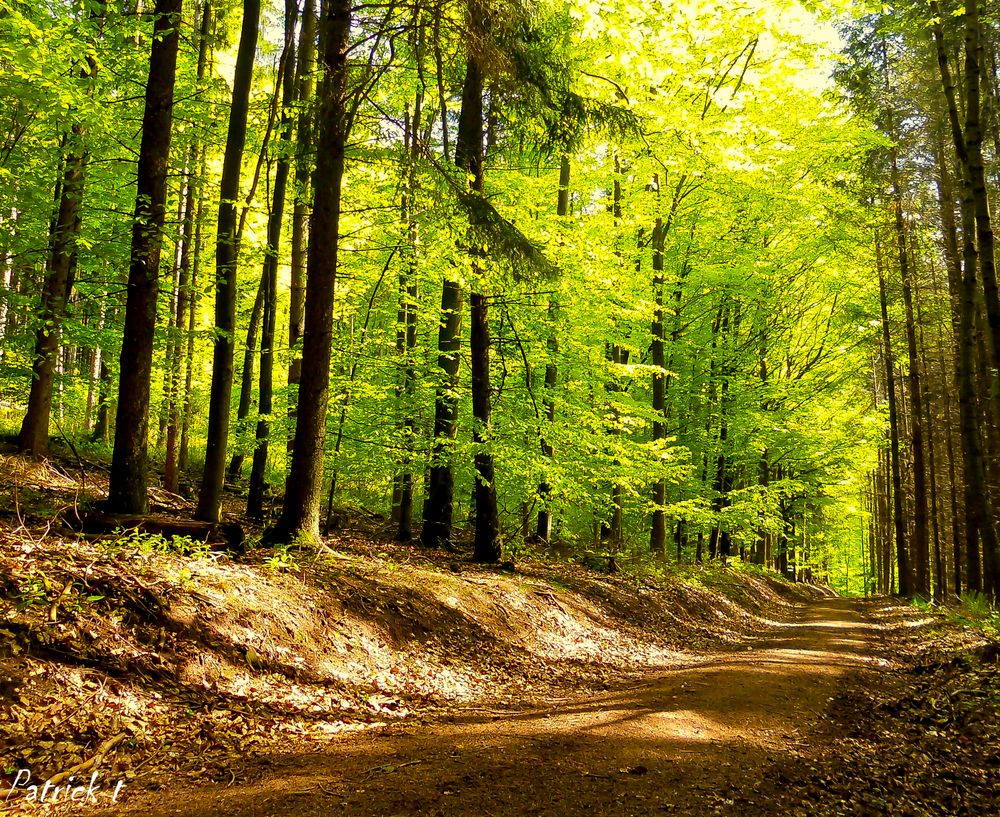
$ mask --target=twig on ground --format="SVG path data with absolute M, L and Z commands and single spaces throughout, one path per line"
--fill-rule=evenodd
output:
M 77 774 L 87 771 L 99 765 L 103 760 L 105 755 L 111 751 L 127 737 L 127 733 L 121 732 L 102 743 L 92 757 L 49 779 L 48 783 L 53 786 L 57 785 Z

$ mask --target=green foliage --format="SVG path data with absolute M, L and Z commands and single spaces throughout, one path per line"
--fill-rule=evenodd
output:
M 1000 612 L 982 593 L 968 592 L 961 597 L 958 606 L 950 611 L 949 616 L 952 620 L 965 625 L 973 626 L 994 637 L 1000 636 Z
M 159 533 L 146 532 L 136 528 L 117 528 L 114 532 L 114 539 L 108 540 L 104 545 L 109 549 L 115 551 L 127 551 L 146 555 L 153 554 L 179 554 L 195 559 L 204 559 L 209 557 L 212 551 L 209 543 L 186 536 L 165 536 Z

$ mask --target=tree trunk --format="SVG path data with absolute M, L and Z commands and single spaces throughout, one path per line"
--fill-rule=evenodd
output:
M 108 509 L 122 513 L 144 513 L 148 510 L 147 478 L 148 418 L 162 232 L 165 216 L 174 89 L 182 5 L 181 0 L 156 0 L 155 19 L 138 162 L 138 185 L 133 224 L 120 370 L 114 449 L 109 481 Z
M 479 260 L 481 252 L 476 245 L 470 248 L 473 257 L 472 268 L 473 290 L 470 294 L 470 359 L 473 418 L 473 441 L 475 445 L 474 464 L 476 474 L 475 493 L 475 525 L 473 560 L 482 563 L 499 562 L 501 551 L 493 456 L 489 448 L 491 444 L 491 429 L 490 338 L 488 300 L 477 288 L 482 286 L 484 272 Z M 455 154 L 456 165 L 470 174 L 472 191 L 482 196 L 484 190 L 483 119 L 483 78 L 478 56 L 471 48 L 468 54 Z M 470 25 L 473 32 L 478 32 L 483 23 L 472 11 Z M 470 227 L 475 228 L 474 216 L 470 215 Z M 470 234 L 470 240 L 477 242 L 474 234 Z
M 406 542 L 412 539 L 413 477 L 413 447 L 417 429 L 414 402 L 416 387 L 415 353 L 417 340 L 417 257 L 418 243 L 417 222 L 415 217 L 417 184 L 416 165 L 419 157 L 420 131 L 423 109 L 423 87 L 416 91 L 412 117 L 404 134 L 404 151 L 406 158 L 405 190 L 402 199 L 402 216 L 406 229 L 408 254 L 399 277 L 399 300 L 397 339 L 397 353 L 403 358 L 402 382 L 398 392 L 402 417 L 401 426 L 404 450 L 402 469 L 398 476 L 398 497 L 394 508 L 397 527 L 396 540 Z M 417 33 L 417 60 L 422 59 L 422 33 Z
M 902 500 L 903 496 L 900 461 L 899 424 L 894 380 L 895 376 L 888 313 L 885 279 L 881 258 L 881 252 L 877 253 L 884 364 L 886 373 L 886 389 L 889 413 L 890 433 L 890 460 L 893 502 L 893 521 L 898 569 L 898 594 L 908 598 L 912 593 L 909 562 L 907 552 Z
M 348 130 L 347 101 L 348 48 L 351 23 L 351 7 L 348 0 L 327 0 L 324 27 L 326 37 L 323 58 L 325 76 L 317 145 L 316 192 L 310 226 L 305 303 L 301 380 L 299 386 L 295 436 L 282 513 L 272 537 L 275 541 L 290 541 L 299 537 L 318 540 L 330 367 L 332 353 L 333 313 L 339 243 L 342 186 Z
M 651 330 L 651 365 L 657 369 L 652 376 L 653 441 L 655 445 L 666 438 L 666 382 L 664 340 L 664 280 L 663 271 L 664 227 L 662 218 L 656 218 L 652 237 L 653 251 L 652 262 L 654 302 L 654 313 Z M 653 502 L 654 506 L 651 523 L 650 552 L 661 559 L 665 556 L 666 538 L 666 516 L 664 506 L 666 502 L 666 481 L 661 477 L 654 483 Z
M 273 370 L 275 329 L 277 306 L 277 270 L 287 185 L 290 169 L 290 156 L 284 151 L 279 155 L 276 165 L 271 207 L 267 225 L 267 243 L 262 273 L 265 290 L 262 326 L 258 409 L 259 418 L 256 429 L 256 446 L 254 451 L 247 502 L 247 516 L 262 520 L 270 420 L 273 398 Z M 286 0 L 285 17 L 285 54 L 283 60 L 282 93 L 282 121 L 281 138 L 284 143 L 290 143 L 292 136 L 291 107 L 295 100 L 295 30 L 298 12 L 296 0 Z
M 915 566 L 915 584 L 912 589 L 914 593 L 928 599 L 930 595 L 927 481 L 927 472 L 924 455 L 923 428 L 923 395 L 921 391 L 917 335 L 914 317 L 912 277 L 907 246 L 906 226 L 904 221 L 896 151 L 893 149 L 891 166 L 894 209 L 894 225 L 904 302 L 909 374 L 911 421 L 910 447 L 912 456 L 913 492 L 913 520 L 914 524 L 913 551 Z
M 248 111 L 260 12 L 260 0 L 244 0 L 240 39 L 234 77 L 232 98 L 220 186 L 220 200 L 217 227 L 216 261 L 217 277 L 216 287 L 214 352 L 204 471 L 199 495 L 196 517 L 206 521 L 219 522 L 220 508 L 230 421 L 237 297 L 238 293 L 237 272 L 238 243 L 237 234 L 237 202 L 247 126 Z
M 191 281 L 191 297 L 188 303 L 187 326 L 187 340 L 184 364 L 184 375 L 185 379 L 184 392 L 185 397 L 182 407 L 182 419 L 178 457 L 178 473 L 183 472 L 187 466 L 189 451 L 189 435 L 193 412 L 192 390 L 193 386 L 195 335 L 199 291 L 198 284 L 201 262 L 202 235 L 204 207 L 200 196 L 196 206 Z M 202 145 L 200 159 L 199 181 L 204 179 L 206 166 L 206 149 Z
M 314 91 L 316 17 L 315 0 L 305 0 L 300 30 L 299 53 L 296 72 L 297 98 L 300 107 L 296 128 L 295 191 L 293 207 L 290 270 L 289 327 L 289 348 L 292 354 L 288 370 L 288 386 L 297 386 L 301 376 L 301 356 L 298 348 L 304 329 L 304 305 L 308 242 L 308 226 L 310 207 L 310 198 L 312 130 L 311 107 Z M 290 426 L 294 427 L 296 401 L 290 397 L 288 408 Z M 292 452 L 294 434 L 290 434 L 287 443 L 288 451 Z
M 996 535 L 992 509 L 989 503 L 976 398 L 975 375 L 975 328 L 977 268 L 993 274 L 993 292 L 996 296 L 992 232 L 990 224 L 981 149 L 981 132 L 979 128 L 979 54 L 980 42 L 978 12 L 974 0 L 966 0 L 966 124 L 963 132 L 945 45 L 941 13 L 938 3 L 932 0 L 930 7 L 935 48 L 954 148 L 963 172 L 963 192 L 961 204 L 962 232 L 962 274 L 960 292 L 960 335 L 958 362 L 960 425 L 964 462 L 965 492 L 965 512 L 964 533 L 968 591 L 982 592 L 983 584 L 979 554 L 979 535 L 983 535 L 985 550 L 996 552 Z M 994 335 L 994 349 L 1000 341 L 1000 336 Z
M 423 525 L 421 533 L 421 544 L 426 547 L 450 546 L 454 507 L 454 476 L 452 462 L 452 450 L 457 433 L 458 404 L 456 391 L 460 361 L 462 296 L 459 281 L 445 279 L 442 289 L 441 314 L 438 336 L 438 365 L 442 372 L 442 378 L 437 390 L 435 399 L 433 456 L 423 510 Z
M 555 418 L 555 399 L 553 393 L 558 381 L 557 359 L 559 348 L 555 321 L 557 310 L 556 297 L 551 295 L 548 312 L 549 319 L 552 324 L 546 345 L 548 357 L 546 364 L 544 379 L 545 396 L 543 402 L 547 426 L 550 430 Z M 540 542 L 549 542 L 552 534 L 553 516 L 550 505 L 551 495 L 551 487 L 544 476 L 539 485 L 538 494 L 541 507 L 538 513 L 535 535 L 535 539 Z M 571 167 L 569 156 L 564 154 L 560 161 L 559 187 L 557 197 L 557 215 L 561 218 L 568 216 L 569 206 L 569 188 Z M 554 457 L 554 447 L 543 431 L 541 443 L 542 454 L 550 463 Z
M 257 337 L 261 329 L 262 319 L 267 291 L 267 285 L 263 274 L 259 281 L 249 319 L 240 384 L 240 389 L 237 407 L 237 432 L 240 437 L 245 432 L 252 402 L 252 391 L 255 367 L 255 361 L 258 351 Z M 241 476 L 245 456 L 240 446 L 231 458 L 226 473 L 230 480 L 238 480 Z
M 85 126 L 75 122 L 63 142 L 63 158 L 57 190 L 58 208 L 50 230 L 51 239 L 48 272 L 43 289 L 39 327 L 36 336 L 28 405 L 19 435 L 19 451 L 43 457 L 48 453 L 48 430 L 59 348 L 61 327 L 73 288 L 77 240 L 81 225 L 80 205 L 83 198 L 87 160 Z M 92 84 L 100 66 L 95 56 L 88 54 L 85 65 L 79 71 L 79 78 Z M 89 15 L 88 24 L 102 23 L 106 12 L 105 0 L 100 0 Z
M 177 493 L 179 485 L 180 446 L 184 407 L 189 399 L 189 386 L 185 372 L 186 355 L 182 354 L 182 345 L 187 346 L 184 330 L 187 323 L 193 297 L 193 285 L 191 273 L 192 246 L 195 230 L 195 181 L 201 148 L 197 137 L 192 137 L 188 151 L 182 223 L 182 240 L 179 263 L 178 295 L 173 323 L 174 344 L 176 349 L 172 371 L 167 416 L 164 486 L 166 490 Z M 198 88 L 203 83 L 207 65 L 212 19 L 211 0 L 205 0 L 200 10 L 199 47 L 196 80 Z

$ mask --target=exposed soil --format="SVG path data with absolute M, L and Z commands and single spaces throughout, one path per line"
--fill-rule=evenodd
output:
M 254 547 L 240 560 L 129 532 L 94 539 L 59 523 L 105 491 L 99 473 L 78 479 L 72 468 L 0 456 L 0 482 L 14 487 L 0 502 L 0 807 L 12 813 L 207 817 L 217 815 L 392 817 L 396 815 L 715 815 L 988 815 L 1000 813 L 1000 651 L 979 632 L 927 612 L 886 602 L 837 599 L 827 589 L 793 584 L 755 569 L 637 564 L 623 575 L 607 575 L 538 553 L 500 572 L 471 564 L 459 554 L 431 552 L 393 542 L 377 517 L 352 521 L 315 553 L 280 552 Z M 11 783 L 22 768 L 32 770 L 32 784 L 77 771 L 77 783 L 100 775 L 98 804 L 38 804 Z M 161 510 L 184 516 L 187 499 L 165 494 L 156 498 Z M 117 780 L 126 784 L 113 808 L 107 805 Z
M 110 814 L 159 815 L 355 815 L 564 815 L 709 814 L 732 803 L 745 784 L 760 780 L 776 758 L 813 741 L 823 712 L 851 671 L 883 663 L 873 655 L 874 625 L 862 619 L 862 603 L 832 598 L 803 607 L 798 620 L 776 628 L 740 650 L 720 653 L 685 667 L 606 694 L 552 701 L 550 705 L 512 713 L 460 709 L 423 728 L 401 723 L 370 734 L 340 738 L 318 753 L 267 758 L 259 780 L 235 785 L 218 784 L 179 790 L 170 787 L 134 798 Z

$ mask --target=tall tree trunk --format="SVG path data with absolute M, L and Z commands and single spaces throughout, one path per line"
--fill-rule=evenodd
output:
M 930 497 L 930 515 L 934 565 L 933 599 L 940 603 L 947 595 L 947 579 L 942 552 L 941 537 L 941 521 L 939 513 L 937 468 L 934 427 L 931 409 L 930 373 L 920 311 L 920 300 L 916 299 L 916 321 L 919 328 L 919 340 L 921 363 L 923 370 L 922 392 L 923 424 L 927 431 L 926 438 L 928 461 L 928 482 Z
M 881 253 L 877 252 L 880 303 L 882 327 L 883 352 L 886 375 L 886 389 L 889 413 L 890 435 L 890 460 L 893 507 L 893 522 L 898 570 L 898 591 L 901 596 L 908 597 L 912 594 L 912 587 L 906 539 L 902 500 L 903 496 L 900 460 L 899 419 L 895 387 L 894 359 L 892 352 L 884 269 L 881 259 Z
M 475 493 L 475 523 L 473 560 L 482 563 L 497 563 L 501 556 L 501 548 L 493 456 L 491 451 L 492 401 L 490 377 L 490 336 L 488 298 L 478 289 L 484 285 L 479 246 L 474 246 L 470 248 L 472 255 L 472 290 L 470 294 L 470 361 L 473 417 L 473 441 L 475 445 L 474 466 L 476 474 Z M 468 54 L 455 154 L 456 165 L 465 170 L 471 178 L 471 189 L 481 196 L 484 191 L 483 118 L 483 77 L 478 55 L 472 48 Z M 470 15 L 470 27 L 475 35 L 484 24 L 474 9 Z M 475 228 L 474 216 L 470 215 L 470 227 Z M 474 236 L 470 236 L 473 242 L 479 243 Z
M 248 323 L 237 407 L 237 432 L 241 437 L 245 431 L 252 404 L 255 361 L 258 351 L 257 337 L 260 332 L 267 290 L 265 279 L 263 274 L 258 284 Z M 240 446 L 234 453 L 227 468 L 227 475 L 232 481 L 241 478 L 245 456 Z
M 407 256 L 402 265 L 399 280 L 399 300 L 397 339 L 397 351 L 403 362 L 398 398 L 401 404 L 401 423 L 404 451 L 402 468 L 398 476 L 398 502 L 395 506 L 396 540 L 408 542 L 412 539 L 413 475 L 413 447 L 417 429 L 414 402 L 416 387 L 415 353 L 417 340 L 417 262 L 418 240 L 416 213 L 417 176 L 416 170 L 420 147 L 420 129 L 422 120 L 424 90 L 421 85 L 415 95 L 412 119 L 408 121 L 404 135 L 405 177 L 401 211 L 406 230 Z M 417 33 L 417 59 L 422 60 L 422 31 Z
M 318 129 L 315 203 L 311 218 L 307 270 L 301 380 L 299 386 L 295 436 L 282 513 L 272 537 L 277 541 L 290 541 L 295 537 L 318 540 L 329 385 L 329 372 L 332 353 L 333 313 L 339 243 L 342 186 L 348 130 L 348 51 L 351 22 L 351 6 L 349 0 L 327 0 L 325 8 L 323 61 L 325 75 Z
M 454 441 L 457 435 L 458 404 L 456 391 L 460 361 L 462 298 L 460 283 L 456 280 L 446 279 L 442 286 L 441 313 L 438 335 L 438 367 L 442 370 L 441 380 L 436 391 L 433 434 L 434 438 L 433 453 L 423 511 L 423 524 L 421 534 L 421 544 L 426 547 L 450 546 L 454 508 L 454 475 L 452 462 Z
M 188 385 L 185 370 L 186 357 L 181 350 L 187 347 L 185 331 L 193 297 L 193 285 L 191 273 L 192 244 L 194 240 L 196 207 L 195 180 L 201 151 L 200 140 L 193 135 L 188 150 L 182 222 L 182 233 L 178 281 L 178 295 L 173 323 L 173 333 L 176 350 L 170 378 L 171 384 L 167 414 L 166 445 L 164 475 L 164 486 L 166 490 L 177 493 L 179 485 L 180 446 L 184 407 L 189 398 Z M 212 16 L 211 0 L 205 0 L 200 9 L 199 48 L 195 83 L 200 87 L 204 80 L 208 61 L 210 35 L 212 28 Z
M 312 117 L 311 106 L 314 94 L 316 15 L 315 0 L 305 0 L 300 29 L 299 52 L 296 71 L 297 95 L 299 110 L 296 127 L 295 189 L 293 206 L 290 271 L 289 326 L 289 348 L 292 354 L 288 370 L 288 386 L 297 386 L 301 376 L 301 356 L 298 348 L 304 329 L 304 306 L 308 240 L 308 226 L 310 207 L 310 181 L 312 165 Z M 290 398 L 288 408 L 290 424 L 294 429 L 296 401 Z M 290 434 L 286 444 L 290 453 L 293 447 L 294 434 Z
M 256 429 L 256 446 L 254 451 L 247 502 L 247 516 L 262 520 L 269 433 L 273 398 L 273 370 L 275 330 L 277 306 L 277 269 L 287 185 L 290 169 L 290 156 L 283 150 L 277 159 L 270 211 L 267 226 L 267 240 L 262 276 L 266 290 L 262 323 L 258 411 L 259 417 Z M 285 15 L 285 53 L 283 61 L 282 90 L 282 117 L 281 138 L 284 143 L 290 143 L 292 138 L 292 122 L 291 107 L 295 100 L 295 30 L 298 13 L 297 0 L 286 0 Z
M 960 350 L 962 342 L 962 327 L 961 323 L 963 275 L 954 210 L 954 196 L 950 169 L 945 154 L 943 139 L 939 138 L 936 150 L 938 203 L 940 207 L 944 254 L 946 265 L 948 298 L 950 306 L 951 333 L 950 338 L 953 355 L 951 374 L 953 387 L 945 391 L 955 401 L 954 394 L 959 394 L 962 376 Z M 959 439 L 959 448 L 954 447 L 955 432 L 951 405 L 945 407 L 947 452 L 948 456 L 953 564 L 953 587 L 955 595 L 960 597 L 962 592 L 962 564 L 963 520 L 958 508 L 958 483 L 955 471 L 964 471 L 964 453 Z M 938 328 L 938 343 L 943 352 L 945 347 L 943 333 L 939 323 Z M 934 290 L 938 289 L 935 277 Z
M 913 520 L 914 524 L 913 551 L 915 566 L 915 584 L 912 589 L 917 594 L 928 599 L 930 594 L 927 482 L 927 472 L 924 455 L 923 428 L 923 395 L 921 391 L 917 335 L 914 316 L 912 274 L 907 244 L 906 226 L 904 222 L 897 156 L 894 148 L 892 152 L 891 170 L 894 208 L 894 225 L 904 304 L 908 357 L 911 425 L 910 444 L 913 468 Z
M 557 301 L 554 294 L 550 299 L 548 314 L 551 325 L 546 343 L 548 357 L 545 370 L 544 381 L 545 394 L 543 402 L 547 427 L 550 430 L 555 419 L 555 403 L 554 390 L 558 381 L 557 359 L 559 348 L 555 320 L 557 312 Z M 553 516 L 550 505 L 551 487 L 544 476 L 538 487 L 538 495 L 541 505 L 537 519 L 535 539 L 540 542 L 548 542 L 552 538 Z M 567 217 L 569 212 L 569 188 L 571 167 L 569 156 L 564 154 L 560 161 L 559 186 L 557 196 L 557 215 L 561 218 Z M 541 443 L 542 454 L 550 463 L 554 457 L 554 447 L 543 431 Z
M 664 227 L 662 218 L 657 217 L 652 234 L 653 253 L 652 260 L 654 303 L 654 312 L 651 330 L 651 365 L 657 369 L 652 376 L 653 441 L 655 445 L 666 438 L 666 382 L 664 340 L 664 278 L 663 273 Z M 666 481 L 661 477 L 654 482 L 653 501 L 654 507 L 651 521 L 650 552 L 661 558 L 665 556 L 666 538 L 666 515 L 664 507 L 666 500 Z M 659 185 L 658 179 L 655 183 L 658 191 Z
M 80 205 L 83 197 L 87 162 L 86 127 L 79 122 L 73 124 L 63 140 L 61 157 L 62 161 L 57 191 L 58 206 L 50 231 L 51 240 L 47 276 L 43 287 L 40 320 L 36 336 L 29 398 L 19 437 L 19 451 L 44 457 L 48 452 L 48 430 L 59 348 L 61 327 L 73 288 L 77 240 L 81 226 Z M 99 66 L 96 56 L 88 54 L 85 65 L 79 69 L 80 79 L 92 85 Z M 89 15 L 88 25 L 103 21 L 106 10 L 105 0 L 100 0 Z
M 237 297 L 238 293 L 237 272 L 238 243 L 237 234 L 237 205 L 242 161 L 246 136 L 249 101 L 260 14 L 260 0 L 244 0 L 240 39 L 235 69 L 232 98 L 220 186 L 220 200 L 217 227 L 216 261 L 217 277 L 216 287 L 214 352 L 206 447 L 205 464 L 196 513 L 197 518 L 213 522 L 219 521 L 221 496 L 225 473 L 225 461 L 230 421 Z
M 996 289 L 992 229 L 990 224 L 981 149 L 982 136 L 979 126 L 979 60 L 980 40 L 978 11 L 974 0 L 966 0 L 966 120 L 963 132 L 945 44 L 941 12 L 937 2 L 931 0 L 932 31 L 954 148 L 963 172 L 962 219 L 962 275 L 960 291 L 960 336 L 958 362 L 960 425 L 964 462 L 965 494 L 965 515 L 964 528 L 968 591 L 979 592 L 983 589 L 983 577 L 980 569 L 979 536 L 983 537 L 984 549 L 996 553 L 997 543 L 992 509 L 989 503 L 976 398 L 975 375 L 975 329 L 977 266 L 984 274 L 984 291 L 989 289 L 985 276 L 992 273 L 992 289 L 995 297 Z M 1000 335 L 994 335 L 994 357 Z
M 148 507 L 147 474 L 148 420 L 160 255 L 166 203 L 174 89 L 182 6 L 181 0 L 155 0 L 155 18 L 137 172 L 138 184 L 133 224 L 120 370 L 114 449 L 109 481 L 108 509 L 121 513 L 145 513 Z
M 184 400 L 182 404 L 182 418 L 177 469 L 179 473 L 185 470 L 188 463 L 190 430 L 193 412 L 193 402 L 192 397 L 194 366 L 195 335 L 199 290 L 198 284 L 202 254 L 202 236 L 204 208 L 203 199 L 199 197 L 196 207 L 191 276 L 191 296 L 188 303 L 187 326 L 187 340 L 184 363 Z M 204 145 L 201 149 L 198 179 L 203 180 L 205 175 L 206 161 L 206 150 Z
M 995 241 L 992 227 L 987 184 L 983 157 L 981 113 L 981 96 L 983 48 L 978 0 L 965 0 L 965 130 L 966 159 L 975 208 L 976 234 L 986 311 L 990 332 L 991 365 L 994 370 L 1000 370 L 1000 294 L 998 290 L 995 261 Z M 984 536 L 984 548 L 991 545 Z

